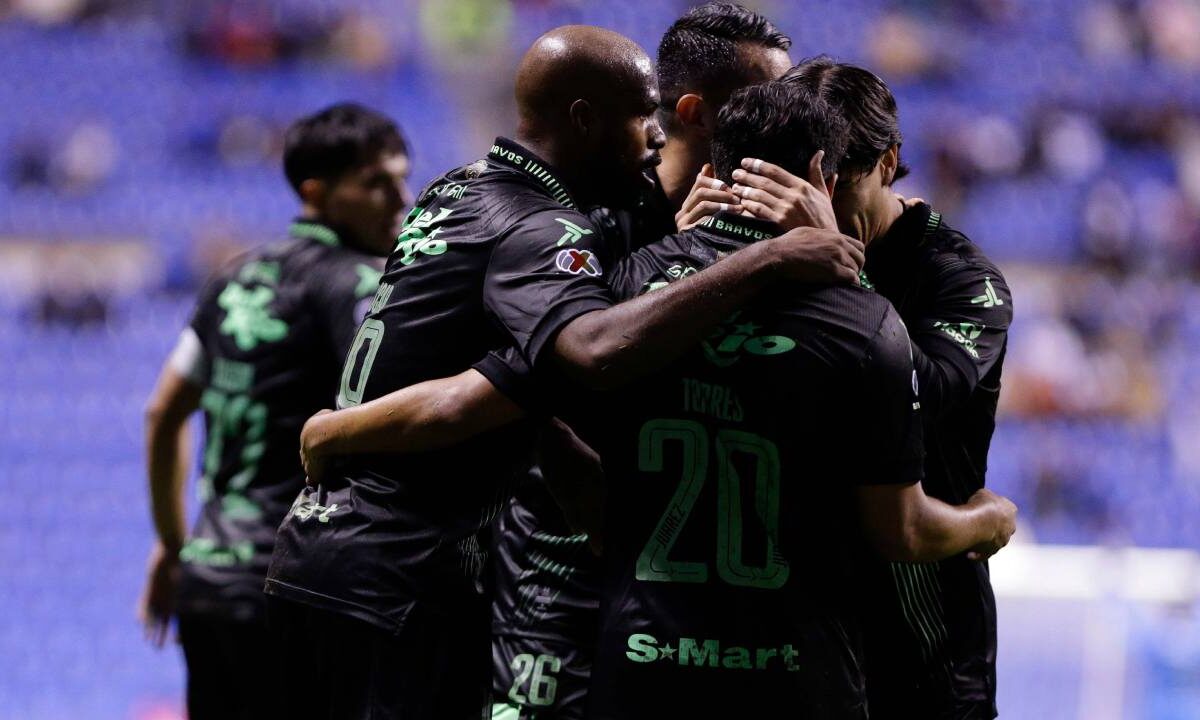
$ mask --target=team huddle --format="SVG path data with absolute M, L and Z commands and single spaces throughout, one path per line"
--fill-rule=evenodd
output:
M 590 25 L 548 31 L 525 54 L 514 77 L 519 124 L 474 163 L 444 173 L 413 199 L 407 188 L 409 145 L 391 119 L 359 105 L 339 104 L 294 123 L 286 137 L 284 172 L 302 204 L 286 240 L 243 255 L 207 283 L 148 404 L 147 461 L 156 533 L 142 610 L 148 633 L 161 644 L 174 617 L 186 661 L 189 718 L 586 718 L 733 717 L 986 719 L 996 717 L 996 612 L 986 562 L 1014 533 L 1016 506 L 983 488 L 1013 301 L 1000 270 L 926 203 L 897 196 L 891 186 L 905 174 L 895 98 L 874 73 L 821 56 L 793 65 L 789 39 L 762 16 L 734 4 L 710 3 L 687 11 L 662 37 L 656 64 L 629 38 Z M 206 422 L 200 519 L 186 532 L 181 494 L 188 473 L 187 418 L 202 408 Z

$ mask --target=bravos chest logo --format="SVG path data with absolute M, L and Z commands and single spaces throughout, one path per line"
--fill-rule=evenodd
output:
M 796 347 L 796 341 L 786 336 L 760 333 L 763 327 L 748 320 L 740 321 L 740 313 L 736 313 L 715 330 L 701 345 L 706 358 L 715 365 L 722 368 L 732 366 L 744 355 L 769 356 L 785 353 Z

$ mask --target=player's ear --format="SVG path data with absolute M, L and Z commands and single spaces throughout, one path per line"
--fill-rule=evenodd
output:
M 597 118 L 594 110 L 589 101 L 582 99 L 577 99 L 571 105 L 569 109 L 569 115 L 572 126 L 576 132 L 581 137 L 587 137 L 597 131 Z
M 689 93 L 680 97 L 675 106 L 675 114 L 681 124 L 685 127 L 696 127 L 706 130 L 712 130 L 705 127 L 707 122 L 706 113 L 706 103 L 701 96 Z
M 301 199 L 304 204 L 318 209 L 322 207 L 324 204 L 328 189 L 327 183 L 323 180 L 316 178 L 309 178 L 302 181 L 299 187 L 299 194 Z
M 892 145 L 884 152 L 879 161 L 881 168 L 881 175 L 882 183 L 885 187 L 889 186 L 893 183 L 899 164 L 899 145 Z

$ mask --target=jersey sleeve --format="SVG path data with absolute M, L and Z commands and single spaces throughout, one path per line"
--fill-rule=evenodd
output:
M 922 480 L 924 459 L 923 434 L 918 397 L 919 389 L 907 333 L 897 313 L 889 306 L 882 323 L 870 344 L 860 380 L 848 403 L 857 419 L 854 423 L 855 443 L 863 451 L 850 461 L 854 484 L 861 485 L 888 484 L 910 484 Z
M 631 254 L 616 261 L 609 278 L 609 285 L 614 296 L 619 300 L 625 300 L 659 288 L 696 272 L 711 264 L 716 258 L 704 256 L 692 242 L 682 235 L 666 237 L 638 249 Z
M 942 267 L 937 276 L 937 285 L 926 315 L 909 328 L 914 345 L 914 361 L 921 387 L 922 411 L 936 418 L 966 402 L 980 382 L 1002 356 L 1013 314 L 1011 294 L 1004 278 L 995 268 L 955 259 Z
M 223 272 L 210 278 L 201 289 L 191 316 L 187 325 L 202 339 L 210 337 L 216 328 L 216 324 L 219 320 L 218 296 L 228 282 L 228 277 Z
M 562 212 L 538 211 L 516 222 L 497 243 L 492 253 L 484 281 L 483 298 L 488 311 L 510 334 L 517 348 L 526 356 L 533 367 L 538 367 L 544 349 L 559 330 L 577 316 L 609 307 L 615 303 L 606 283 L 601 235 L 586 217 L 563 208 Z
M 494 350 L 471 367 L 481 374 L 499 391 L 530 414 L 537 414 L 544 405 L 532 372 L 522 353 L 514 347 L 510 347 Z

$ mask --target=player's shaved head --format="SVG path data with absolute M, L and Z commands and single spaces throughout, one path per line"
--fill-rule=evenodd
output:
M 522 125 L 535 132 L 547 124 L 568 121 L 571 106 L 575 101 L 610 102 L 624 95 L 642 95 L 647 84 L 655 83 L 652 61 L 637 44 L 619 33 L 597 27 L 582 25 L 570 25 L 554 29 L 541 36 L 525 54 L 518 68 L 516 79 L 516 99 Z
M 514 83 L 519 117 L 518 140 L 559 169 L 579 201 L 618 206 L 635 198 L 647 182 L 642 171 L 659 163 L 658 151 L 666 141 L 657 119 L 658 97 L 657 81 L 650 58 L 635 42 L 615 32 L 591 26 L 573 25 L 556 28 L 537 39 L 521 60 Z

